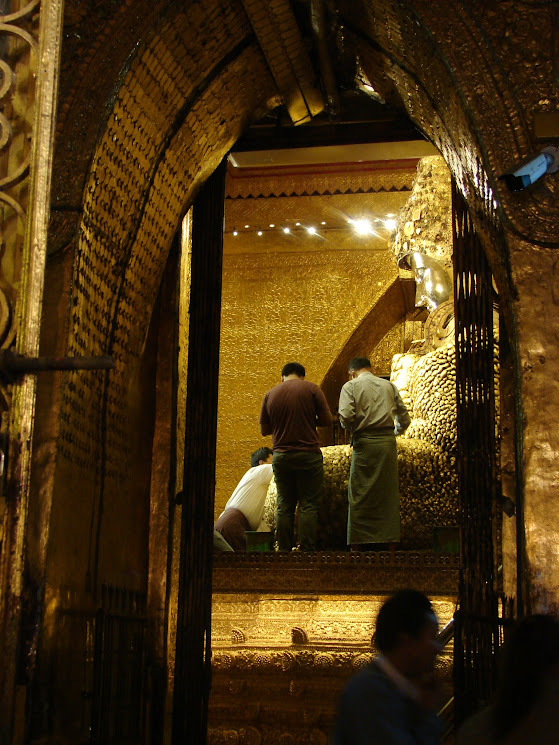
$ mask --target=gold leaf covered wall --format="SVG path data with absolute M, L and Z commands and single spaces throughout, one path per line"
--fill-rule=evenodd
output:
M 250 455 L 259 445 L 271 445 L 271 437 L 263 441 L 257 423 L 264 393 L 280 381 L 280 372 L 286 361 L 300 361 L 306 368 L 308 379 L 320 384 L 329 367 L 344 346 L 346 339 L 397 276 L 397 269 L 389 247 L 389 233 L 379 228 L 377 236 L 356 236 L 347 219 L 366 216 L 374 220 L 399 211 L 409 195 L 417 161 L 395 162 L 378 164 L 362 164 L 350 174 L 342 170 L 299 167 L 283 174 L 279 169 L 265 177 L 264 168 L 241 181 L 230 174 L 227 188 L 222 307 L 222 319 L 215 511 L 218 516 L 243 473 L 248 469 Z M 315 225 L 318 234 L 312 235 L 304 229 Z

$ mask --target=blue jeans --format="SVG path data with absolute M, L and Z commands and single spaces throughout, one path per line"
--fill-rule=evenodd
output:
M 299 503 L 298 528 L 298 539 L 302 550 L 309 551 L 316 550 L 316 542 L 318 518 L 318 512 L 322 499 L 324 483 L 323 458 L 321 453 L 305 451 L 274 452 L 272 464 L 277 490 L 276 534 L 280 550 L 291 550 L 294 544 L 294 518 L 297 505 Z

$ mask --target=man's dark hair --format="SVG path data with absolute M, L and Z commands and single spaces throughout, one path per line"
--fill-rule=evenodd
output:
M 349 372 L 362 369 L 364 368 L 371 367 L 371 364 L 369 359 L 365 357 L 356 357 L 349 362 L 348 369 Z
M 251 456 L 251 467 L 259 466 L 259 460 L 266 461 L 269 456 L 273 454 L 273 450 L 267 447 L 261 447 L 256 450 Z
M 305 368 L 300 364 L 296 362 L 291 362 L 284 365 L 284 366 L 281 372 L 282 377 L 286 377 L 294 373 L 299 377 L 305 377 Z
M 386 601 L 378 613 L 374 638 L 374 643 L 378 650 L 384 653 L 389 652 L 399 645 L 401 634 L 406 634 L 412 637 L 417 637 L 429 622 L 428 614 L 434 615 L 430 600 L 421 592 L 409 589 L 405 589 L 397 592 Z

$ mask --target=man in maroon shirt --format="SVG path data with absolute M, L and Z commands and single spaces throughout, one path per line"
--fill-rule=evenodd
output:
M 294 544 L 294 518 L 296 506 L 299 502 L 298 533 L 299 543 L 302 550 L 316 550 L 316 539 L 318 511 L 322 497 L 324 480 L 323 463 L 316 427 L 331 425 L 332 418 L 326 399 L 321 389 L 315 384 L 305 380 L 305 368 L 297 362 L 285 364 L 282 370 L 282 382 L 266 393 L 262 405 L 259 420 L 262 435 L 273 435 L 273 469 L 277 490 L 276 534 L 280 550 L 291 550 Z

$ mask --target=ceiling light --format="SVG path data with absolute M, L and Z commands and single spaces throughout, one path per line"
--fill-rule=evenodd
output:
M 269 226 L 270 228 L 274 228 L 275 226 L 275 224 L 270 224 Z
M 249 228 L 249 225 L 246 225 L 244 226 L 246 230 L 247 229 Z
M 238 235 L 238 231 L 234 230 L 236 231 L 233 231 L 233 236 L 237 236 Z
M 306 228 L 307 232 L 312 235 L 316 234 L 316 228 L 312 226 Z
M 296 222 L 296 226 L 300 226 L 302 224 L 300 222 Z
M 289 234 L 290 233 L 290 229 L 289 227 L 285 227 L 284 226 L 283 231 L 285 234 Z
M 324 221 L 321 222 L 322 225 L 326 225 L 326 222 Z
M 397 225 L 397 221 L 393 218 L 389 218 L 385 220 L 384 221 L 384 225 L 387 230 L 392 230 L 396 229 Z
M 362 219 L 352 221 L 354 228 L 358 235 L 366 235 L 372 232 L 371 224 L 368 220 Z
M 262 236 L 263 232 L 261 230 L 257 232 L 258 236 Z

